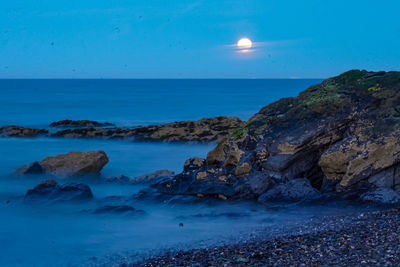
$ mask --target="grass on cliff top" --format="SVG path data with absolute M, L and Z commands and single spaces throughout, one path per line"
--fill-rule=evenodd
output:
M 354 109 L 362 109 L 374 103 L 369 114 L 373 120 L 379 120 L 372 132 L 386 132 L 390 130 L 400 116 L 400 72 L 368 72 L 364 70 L 351 70 L 340 75 L 326 80 L 319 84 L 315 85 L 300 93 L 298 97 L 283 98 L 261 109 L 259 113 L 252 117 L 247 123 L 245 128 L 250 131 L 263 132 L 266 130 L 272 132 L 286 128 L 291 128 L 298 127 L 309 121 L 349 114 Z M 238 140 L 243 134 L 244 128 L 237 128 L 232 136 Z

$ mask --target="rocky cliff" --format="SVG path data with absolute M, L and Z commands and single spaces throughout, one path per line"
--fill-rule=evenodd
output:
M 400 192 L 400 77 L 400 72 L 372 72 L 352 70 L 313 86 L 302 92 L 297 97 L 285 98 L 264 107 L 243 125 L 235 130 L 230 136 L 219 143 L 214 150 L 209 152 L 206 159 L 189 159 L 185 164 L 183 172 L 177 175 L 172 179 L 158 185 L 158 192 L 174 194 L 219 196 L 221 198 L 256 198 L 273 190 L 297 178 L 306 178 L 314 189 L 324 192 L 332 192 L 345 196 L 359 196 L 365 192 L 381 188 Z

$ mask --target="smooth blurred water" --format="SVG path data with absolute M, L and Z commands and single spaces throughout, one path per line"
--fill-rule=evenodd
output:
M 180 172 L 184 162 L 189 157 L 204 157 L 214 144 L 144 143 L 119 140 L 102 140 L 43 138 L 0 138 L 0 266 L 57 266 L 71 264 L 102 264 L 107 256 L 120 255 L 122 258 L 163 248 L 196 246 L 205 242 L 218 243 L 252 233 L 256 228 L 299 223 L 320 213 L 337 213 L 338 209 L 307 209 L 271 210 L 253 203 L 221 203 L 217 205 L 195 204 L 180 205 L 145 203 L 130 203 L 146 211 L 146 216 L 132 217 L 113 215 L 99 216 L 82 213 L 83 209 L 97 207 L 101 198 L 109 196 L 129 196 L 138 191 L 141 187 L 103 184 L 95 180 L 85 181 L 92 189 L 95 200 L 85 205 L 34 206 L 24 203 L 22 198 L 27 191 L 46 177 L 16 177 L 10 174 L 19 166 L 50 156 L 71 151 L 105 150 L 110 160 L 102 171 L 102 176 L 127 175 L 131 177 L 152 172 L 159 169 L 167 169 Z M 111 122 L 121 126 L 131 126 L 162 123 L 181 120 L 193 120 L 211 116 L 237 116 L 245 120 L 264 106 L 282 97 L 295 96 L 310 85 L 315 84 L 319 80 L 0 80 L 0 127 L 9 124 L 37 127 L 46 127 L 53 121 L 64 119 L 86 119 Z M 185 227 L 178 226 L 181 221 Z M 63 183 L 71 180 L 58 181 Z

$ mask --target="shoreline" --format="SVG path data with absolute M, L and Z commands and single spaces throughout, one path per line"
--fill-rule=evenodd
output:
M 351 266 L 396 266 L 400 261 L 400 208 L 396 207 L 379 211 L 359 212 L 354 215 L 334 216 L 328 216 L 320 220 L 320 225 L 311 224 L 303 226 L 289 233 L 269 238 L 259 236 L 237 243 L 178 251 L 170 251 L 130 264 L 121 264 L 132 267 L 141 266 L 323 266 L 328 265 Z

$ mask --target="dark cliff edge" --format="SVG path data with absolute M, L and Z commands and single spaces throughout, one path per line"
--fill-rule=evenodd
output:
M 359 198 L 380 198 L 389 202 L 397 201 L 400 190 L 400 171 L 399 167 L 400 155 L 400 72 L 372 72 L 352 70 L 338 76 L 326 80 L 319 84 L 311 86 L 296 97 L 284 98 L 263 108 L 229 136 L 221 141 L 213 150 L 209 152 L 206 159 L 193 158 L 186 161 L 183 172 L 169 180 L 158 185 L 157 189 L 160 193 L 203 196 L 217 196 L 221 198 L 267 199 L 276 195 L 293 194 L 291 186 L 303 186 L 297 190 L 315 195 L 315 191 L 348 197 Z M 293 183 L 294 179 L 304 181 L 309 181 L 310 189 L 305 182 Z M 388 194 L 392 198 L 387 201 Z

